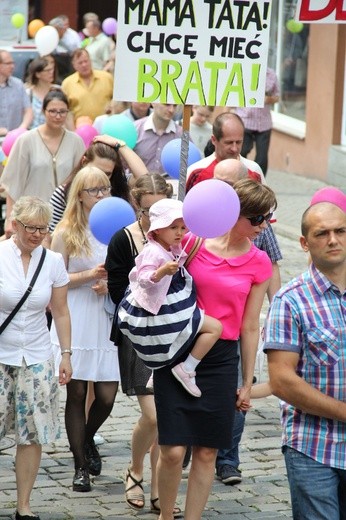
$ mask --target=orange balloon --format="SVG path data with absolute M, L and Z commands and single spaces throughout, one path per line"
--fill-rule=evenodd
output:
M 45 26 L 45 23 L 40 19 L 33 19 L 28 25 L 28 33 L 30 37 L 30 38 L 34 38 L 36 34 L 39 29 Z

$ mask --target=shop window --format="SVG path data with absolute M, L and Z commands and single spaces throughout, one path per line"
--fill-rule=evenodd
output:
M 305 123 L 306 107 L 306 90 L 308 59 L 308 45 L 309 25 L 294 22 L 294 17 L 297 0 L 279 0 L 272 3 L 272 13 L 268 65 L 275 70 L 280 82 L 281 95 L 280 102 L 275 105 L 275 112 L 276 112 Z

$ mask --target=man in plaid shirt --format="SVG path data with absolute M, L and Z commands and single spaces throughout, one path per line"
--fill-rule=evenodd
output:
M 320 202 L 309 207 L 303 215 L 301 244 L 304 251 L 309 252 L 312 260 L 308 270 L 281 289 L 274 298 L 270 309 L 265 332 L 265 349 L 268 354 L 270 383 L 273 393 L 281 399 L 281 410 L 283 430 L 283 449 L 291 492 L 293 516 L 294 520 L 342 520 L 346 519 L 346 213 L 338 203 Z

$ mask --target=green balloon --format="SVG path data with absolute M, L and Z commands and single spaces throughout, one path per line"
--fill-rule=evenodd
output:
M 295 19 L 289 19 L 286 23 L 286 27 L 289 32 L 294 33 L 298 33 L 302 31 L 304 26 L 302 22 L 294 20 Z
M 25 16 L 21 13 L 16 13 L 12 15 L 11 19 L 11 23 L 13 26 L 14 27 L 18 29 L 22 27 L 25 23 Z

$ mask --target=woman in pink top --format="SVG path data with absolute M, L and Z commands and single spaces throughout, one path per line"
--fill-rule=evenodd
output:
M 196 381 L 203 395 L 197 400 L 184 391 L 167 366 L 155 372 L 155 400 L 157 412 L 160 452 L 158 475 L 161 510 L 159 520 L 172 520 L 172 513 L 181 477 L 182 465 L 186 446 L 193 447 L 185 509 L 185 520 L 200 520 L 213 482 L 216 455 L 219 448 L 231 448 L 233 421 L 235 408 L 248 409 L 250 401 L 250 395 L 259 335 L 259 315 L 272 272 L 271 262 L 266 253 L 256 248 L 252 241 L 266 226 L 277 204 L 273 191 L 267 186 L 246 179 L 237 182 L 234 187 L 239 197 L 241 206 L 240 216 L 234 227 L 226 234 L 217 238 L 205 240 L 189 264 L 188 269 L 196 284 L 198 307 L 221 322 L 223 327 L 221 337 L 199 364 Z M 238 367 L 237 346 L 241 338 L 243 385 L 237 393 Z M 195 243 L 191 240 L 191 249 Z
M 183 218 L 183 202 L 172 199 L 163 199 L 153 204 L 149 211 L 150 227 L 147 235 L 148 241 L 143 250 L 136 258 L 135 265 L 129 276 L 129 291 L 118 308 L 118 325 L 123 334 L 129 337 L 138 355 L 144 362 L 146 366 L 154 370 L 171 364 L 185 352 L 191 351 L 186 360 L 173 367 L 172 372 L 175 377 L 192 396 L 200 397 L 201 393 L 195 382 L 196 367 L 213 346 L 220 336 L 222 328 L 220 322 L 200 311 L 196 305 L 196 293 L 192 278 L 183 266 L 187 256 L 180 245 L 187 230 Z

